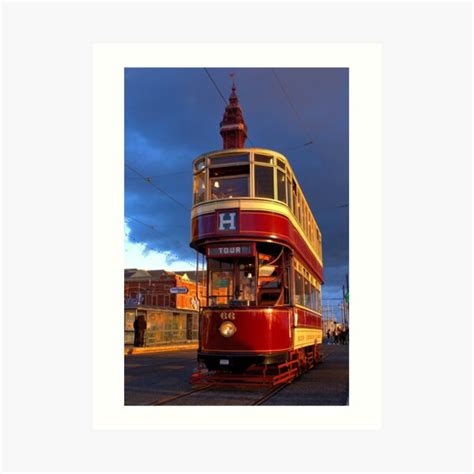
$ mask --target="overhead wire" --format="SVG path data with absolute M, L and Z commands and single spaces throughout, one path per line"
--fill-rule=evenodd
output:
M 178 172 L 165 173 L 157 175 L 152 175 L 146 176 L 147 180 L 149 178 L 158 178 L 166 176 L 176 175 L 183 174 L 189 174 L 190 172 L 190 170 L 185 170 L 187 171 L 176 171 Z M 140 179 L 144 179 L 140 176 L 126 176 L 126 178 Z
M 273 74 L 282 92 L 286 98 L 297 119 L 297 120 L 307 136 L 308 140 L 309 138 L 308 144 L 313 143 L 312 135 L 302 119 L 298 111 L 290 97 L 283 83 L 277 74 L 275 69 L 271 68 Z
M 158 231 L 154 225 L 148 224 L 141 221 L 140 220 L 130 216 L 125 216 L 126 219 L 134 220 L 136 222 L 151 229 L 157 233 L 158 235 L 167 237 L 168 235 L 162 232 Z M 179 245 L 183 248 L 183 244 L 182 242 L 178 240 Z M 189 260 L 184 259 L 183 261 L 188 262 L 186 263 L 191 264 Z M 176 257 L 179 258 L 179 256 L 175 254 Z
M 165 195 L 170 199 L 183 208 L 188 211 L 191 209 L 176 199 L 168 193 L 162 189 L 154 183 L 153 182 L 151 177 L 147 177 L 126 163 L 125 162 L 125 166 L 129 169 L 135 173 L 140 177 L 146 182 L 159 191 Z

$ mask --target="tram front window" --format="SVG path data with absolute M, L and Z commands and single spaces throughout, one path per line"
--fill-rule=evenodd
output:
M 255 262 L 254 258 L 242 258 L 218 259 L 208 258 L 209 285 L 208 302 L 208 306 L 250 306 L 255 305 Z
M 211 168 L 210 171 L 210 187 L 211 199 L 218 199 L 238 197 L 249 197 L 249 165 L 239 165 L 237 166 L 230 166 Z

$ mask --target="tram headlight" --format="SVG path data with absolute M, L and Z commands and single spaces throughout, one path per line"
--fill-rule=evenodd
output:
M 235 324 L 230 321 L 225 321 L 220 325 L 219 330 L 222 336 L 226 337 L 230 337 L 234 335 L 236 333 L 237 329 L 235 325 Z

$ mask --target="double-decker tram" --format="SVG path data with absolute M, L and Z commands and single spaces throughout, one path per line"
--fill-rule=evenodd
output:
M 224 139 L 224 150 L 203 154 L 194 161 L 194 204 L 192 210 L 192 246 L 205 262 L 206 297 L 200 303 L 200 319 L 198 361 L 201 368 L 192 376 L 192 382 L 201 383 L 221 381 L 262 382 L 274 385 L 293 380 L 297 375 L 314 366 L 318 358 L 318 345 L 322 342 L 321 285 L 323 281 L 322 244 L 321 234 L 287 158 L 278 152 L 260 148 L 232 147 L 243 143 L 239 130 L 246 134 L 246 128 L 237 126 L 244 118 L 235 118 L 235 85 L 220 129 Z M 233 134 L 229 142 L 229 129 Z

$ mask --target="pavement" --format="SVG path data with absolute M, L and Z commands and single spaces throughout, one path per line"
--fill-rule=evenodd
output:
M 145 347 L 135 347 L 131 346 L 125 347 L 124 351 L 124 355 L 142 354 L 146 353 L 163 352 L 173 351 L 190 350 L 197 350 L 199 344 L 195 343 L 188 343 L 190 344 L 172 345 L 168 345 Z

